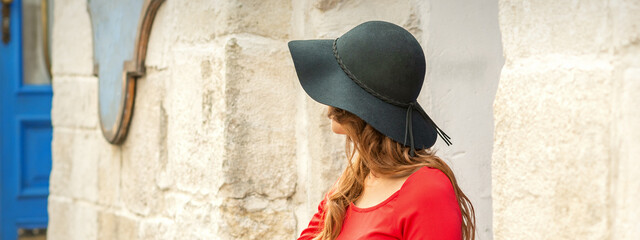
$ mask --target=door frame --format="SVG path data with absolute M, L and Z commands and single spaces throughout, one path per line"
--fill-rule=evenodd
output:
M 29 176 L 28 164 L 22 162 L 26 157 L 22 155 L 27 152 L 25 142 L 30 141 L 23 136 L 27 129 L 50 128 L 52 132 L 51 119 L 51 102 L 43 103 L 41 96 L 51 99 L 52 91 L 52 84 L 38 85 L 24 84 L 23 45 L 23 9 L 22 0 L 13 0 L 10 9 L 10 41 L 6 44 L 0 41 L 0 239 L 17 239 L 18 232 L 13 229 L 24 228 L 30 229 L 37 228 L 46 228 L 48 223 L 48 214 L 47 203 L 49 187 L 30 187 L 24 185 L 23 178 Z M 51 142 L 37 150 L 48 151 L 49 162 L 51 158 Z M 43 196 L 45 207 L 45 215 L 41 217 Z M 23 177 L 23 171 L 27 171 L 27 175 Z M 9 204 L 17 204 L 10 207 Z M 30 145 L 39 147 L 41 145 Z

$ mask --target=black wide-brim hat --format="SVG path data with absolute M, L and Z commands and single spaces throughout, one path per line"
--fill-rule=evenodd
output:
M 337 39 L 309 40 L 295 40 L 288 43 L 300 84 L 308 95 L 317 102 L 339 108 L 355 114 L 378 131 L 395 141 L 411 147 L 417 149 L 425 149 L 433 146 L 439 134 L 450 145 L 449 138 L 435 124 L 416 101 L 423 84 L 426 66 L 424 54 L 417 40 L 406 29 L 391 23 L 380 21 L 370 21 L 358 25 Z

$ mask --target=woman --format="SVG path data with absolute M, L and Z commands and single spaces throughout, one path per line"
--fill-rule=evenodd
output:
M 424 54 L 418 42 L 408 31 L 394 24 L 381 21 L 371 21 L 358 25 L 337 39 L 325 40 L 298 40 L 289 42 L 289 47 L 300 83 L 307 94 L 315 100 L 328 106 L 328 116 L 332 122 L 332 130 L 336 133 L 345 135 L 348 164 L 339 179 L 331 188 L 319 205 L 318 210 L 298 239 L 330 240 L 343 239 L 475 239 L 475 218 L 472 204 L 460 189 L 450 168 L 430 150 L 439 135 L 449 146 L 450 139 L 429 117 L 416 101 L 423 83 L 426 68 Z

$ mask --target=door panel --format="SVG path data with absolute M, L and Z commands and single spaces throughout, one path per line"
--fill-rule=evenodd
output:
M 44 58 L 46 46 L 44 44 L 46 31 L 42 31 L 42 24 L 49 24 L 40 16 L 39 0 L 14 0 L 10 7 L 10 40 L 7 44 L 0 42 L 0 235 L 0 239 L 12 240 L 18 238 L 18 232 L 32 232 L 24 230 L 46 228 L 48 219 L 47 214 L 47 199 L 49 190 L 49 173 L 51 169 L 51 151 L 52 129 L 50 117 L 52 93 L 51 82 L 46 62 Z
M 43 143 L 51 142 L 52 138 L 52 132 L 49 116 L 41 116 L 39 117 L 23 118 L 18 120 L 18 128 L 21 132 L 17 135 L 21 138 L 20 140 L 19 154 L 18 159 L 20 180 L 19 178 L 18 198 L 41 197 L 47 197 L 48 193 L 49 172 L 51 168 L 51 162 L 46 160 L 50 158 L 51 151 L 49 145 L 43 146 Z

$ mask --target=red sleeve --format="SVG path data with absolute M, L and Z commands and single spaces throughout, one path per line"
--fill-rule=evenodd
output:
M 300 237 L 296 240 L 310 240 L 314 238 L 321 230 L 323 226 L 324 222 L 324 216 L 325 204 L 328 198 L 328 194 L 326 194 L 324 198 L 320 203 L 318 206 L 318 210 L 313 216 L 309 223 L 307 228 L 302 231 Z
M 430 168 L 426 171 L 421 173 L 417 178 L 408 185 L 405 192 L 408 196 L 404 198 L 399 215 L 399 222 L 403 237 L 403 239 L 426 239 L 449 240 L 461 240 L 461 229 L 462 217 L 454 190 L 450 181 L 446 175 L 439 170 Z

